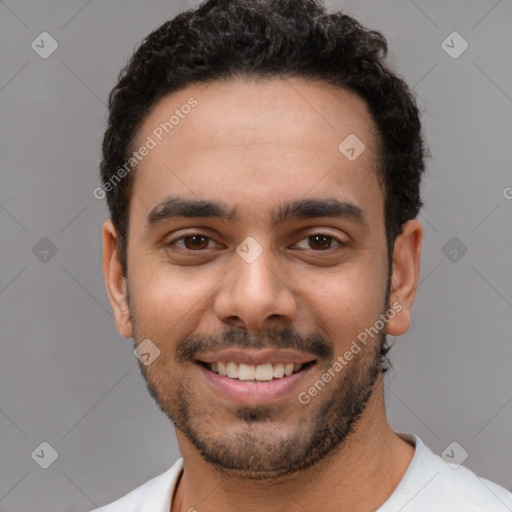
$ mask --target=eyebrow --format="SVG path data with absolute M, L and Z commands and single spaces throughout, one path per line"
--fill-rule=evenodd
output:
M 322 217 L 347 218 L 362 224 L 367 224 L 366 216 L 361 208 L 351 203 L 332 198 L 325 199 L 304 199 L 288 201 L 282 204 L 273 211 L 272 219 L 275 226 L 294 220 Z M 148 227 L 151 228 L 171 219 L 180 217 L 193 218 L 213 218 L 227 221 L 236 218 L 236 210 L 221 202 L 201 199 L 187 198 L 172 195 L 153 208 L 148 215 L 147 220 Z

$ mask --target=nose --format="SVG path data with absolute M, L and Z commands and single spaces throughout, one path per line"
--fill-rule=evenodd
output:
M 283 273 L 275 269 L 276 265 L 272 257 L 270 249 L 265 249 L 258 258 L 251 262 L 246 261 L 236 253 L 233 256 L 233 266 L 221 282 L 221 286 L 214 300 L 214 312 L 221 321 L 227 324 L 243 328 L 250 331 L 255 331 L 278 325 L 288 327 L 293 322 L 297 309 L 297 301 Z

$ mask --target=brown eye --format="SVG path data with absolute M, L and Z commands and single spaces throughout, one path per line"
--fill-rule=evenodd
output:
M 297 243 L 295 247 L 302 249 L 311 249 L 315 251 L 326 251 L 335 247 L 342 248 L 346 245 L 343 242 L 333 235 L 325 233 L 315 233 L 304 238 Z
M 176 250 L 183 253 L 188 251 L 189 252 L 199 252 L 210 248 L 208 243 L 213 241 L 213 239 L 205 235 L 198 233 L 194 233 L 194 234 L 182 236 L 176 238 L 164 244 L 166 249 Z
M 319 234 L 315 234 L 308 237 L 310 242 L 310 248 L 317 250 L 322 250 L 330 248 L 331 243 L 333 237 L 326 235 Z
M 209 238 L 205 236 L 201 235 L 191 235 L 180 238 L 183 240 L 185 248 L 191 250 L 197 250 L 206 249 L 208 245 Z

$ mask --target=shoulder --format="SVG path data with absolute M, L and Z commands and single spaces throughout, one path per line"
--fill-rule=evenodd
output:
M 510 512 L 512 508 L 512 493 L 497 484 L 479 476 L 463 465 L 455 465 L 449 464 L 438 455 L 432 452 L 421 440 L 417 435 L 405 433 L 397 433 L 403 438 L 415 444 L 416 448 L 415 454 L 410 466 L 396 490 L 382 509 L 382 511 L 388 510 L 387 506 L 400 503 L 404 508 L 404 512 L 428 511 L 435 510 L 450 512 L 460 511 L 469 512 L 483 511 L 488 512 Z
M 441 488 L 452 495 L 455 503 L 459 502 L 467 506 L 477 507 L 481 507 L 481 510 L 491 511 L 512 511 L 512 493 L 495 483 L 477 475 L 466 467 L 462 466 L 456 469 L 451 468 L 439 457 L 440 462 L 448 466 L 439 471 L 438 476 L 440 480 Z
M 163 473 L 153 478 L 111 503 L 93 510 L 90 512 L 168 512 L 176 484 L 183 467 L 183 459 L 179 459 L 174 465 Z

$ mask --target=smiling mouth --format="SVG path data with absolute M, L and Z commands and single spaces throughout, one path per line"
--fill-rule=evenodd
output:
M 316 360 L 304 364 L 294 363 L 270 363 L 255 365 L 233 362 L 206 362 L 198 361 L 198 363 L 213 373 L 223 376 L 236 381 L 249 382 L 258 383 L 279 380 L 287 377 L 293 374 L 298 373 L 315 364 Z

